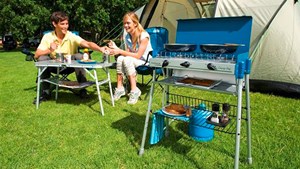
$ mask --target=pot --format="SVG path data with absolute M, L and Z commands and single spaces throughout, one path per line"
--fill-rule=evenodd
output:
M 167 51 L 174 52 L 191 52 L 195 50 L 197 46 L 196 44 L 186 44 L 172 43 L 168 43 L 170 44 L 165 44 L 164 47 Z
M 221 54 L 230 53 L 234 53 L 240 45 L 241 46 L 245 46 L 242 44 L 232 44 L 229 43 L 225 44 L 202 44 L 201 43 L 200 48 L 203 52 L 210 53 Z

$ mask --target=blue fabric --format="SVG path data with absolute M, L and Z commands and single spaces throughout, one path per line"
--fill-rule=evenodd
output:
M 43 34 L 44 35 L 48 33 L 54 31 L 52 30 L 46 30 L 48 31 L 44 31 Z M 74 34 L 79 36 L 79 32 L 77 31 L 71 31 L 73 34 L 74 32 Z
M 168 43 L 168 30 L 166 28 L 162 27 L 151 27 L 146 29 L 146 31 L 149 33 L 151 41 L 152 49 L 153 47 L 152 57 L 156 57 L 159 53 L 159 52 L 164 50 L 164 44 Z
M 155 144 L 157 143 L 163 138 L 164 134 L 164 126 L 165 128 L 164 116 L 162 116 L 156 113 L 154 113 L 152 117 L 152 126 L 150 138 L 150 144 Z
M 140 65 L 142 66 L 138 66 L 136 69 L 136 71 L 139 73 L 137 74 L 147 75 L 152 74 L 152 68 L 146 65 Z

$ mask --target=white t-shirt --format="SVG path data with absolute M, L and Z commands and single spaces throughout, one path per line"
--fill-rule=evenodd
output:
M 145 51 L 144 52 L 141 58 L 141 60 L 147 61 L 146 60 L 149 52 L 153 50 L 152 45 L 151 47 L 151 42 L 150 35 L 146 32 L 142 32 L 140 36 L 140 38 L 137 43 L 136 46 L 136 50 L 133 50 L 133 46 L 131 41 L 130 34 L 127 34 L 125 37 L 125 43 L 127 47 L 128 49 L 129 47 L 129 50 L 133 52 L 137 52 L 139 48 L 139 45 L 140 41 L 144 39 L 144 38 L 148 38 L 149 40 L 148 44 Z M 153 56 L 149 55 L 148 59 L 153 58 L 151 57 Z

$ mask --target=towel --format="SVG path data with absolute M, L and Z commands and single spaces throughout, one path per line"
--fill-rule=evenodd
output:
M 164 116 L 161 115 L 157 113 L 154 113 L 152 117 L 152 126 L 150 138 L 150 143 L 151 145 L 154 144 L 158 143 L 163 137 L 164 135 L 164 126 L 165 128 Z

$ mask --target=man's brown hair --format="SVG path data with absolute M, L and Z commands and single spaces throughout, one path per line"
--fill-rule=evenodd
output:
M 67 20 L 69 19 L 66 13 L 61 11 L 56 11 L 58 12 L 53 12 L 50 18 L 51 22 L 53 22 L 57 24 L 57 23 L 62 21 Z

